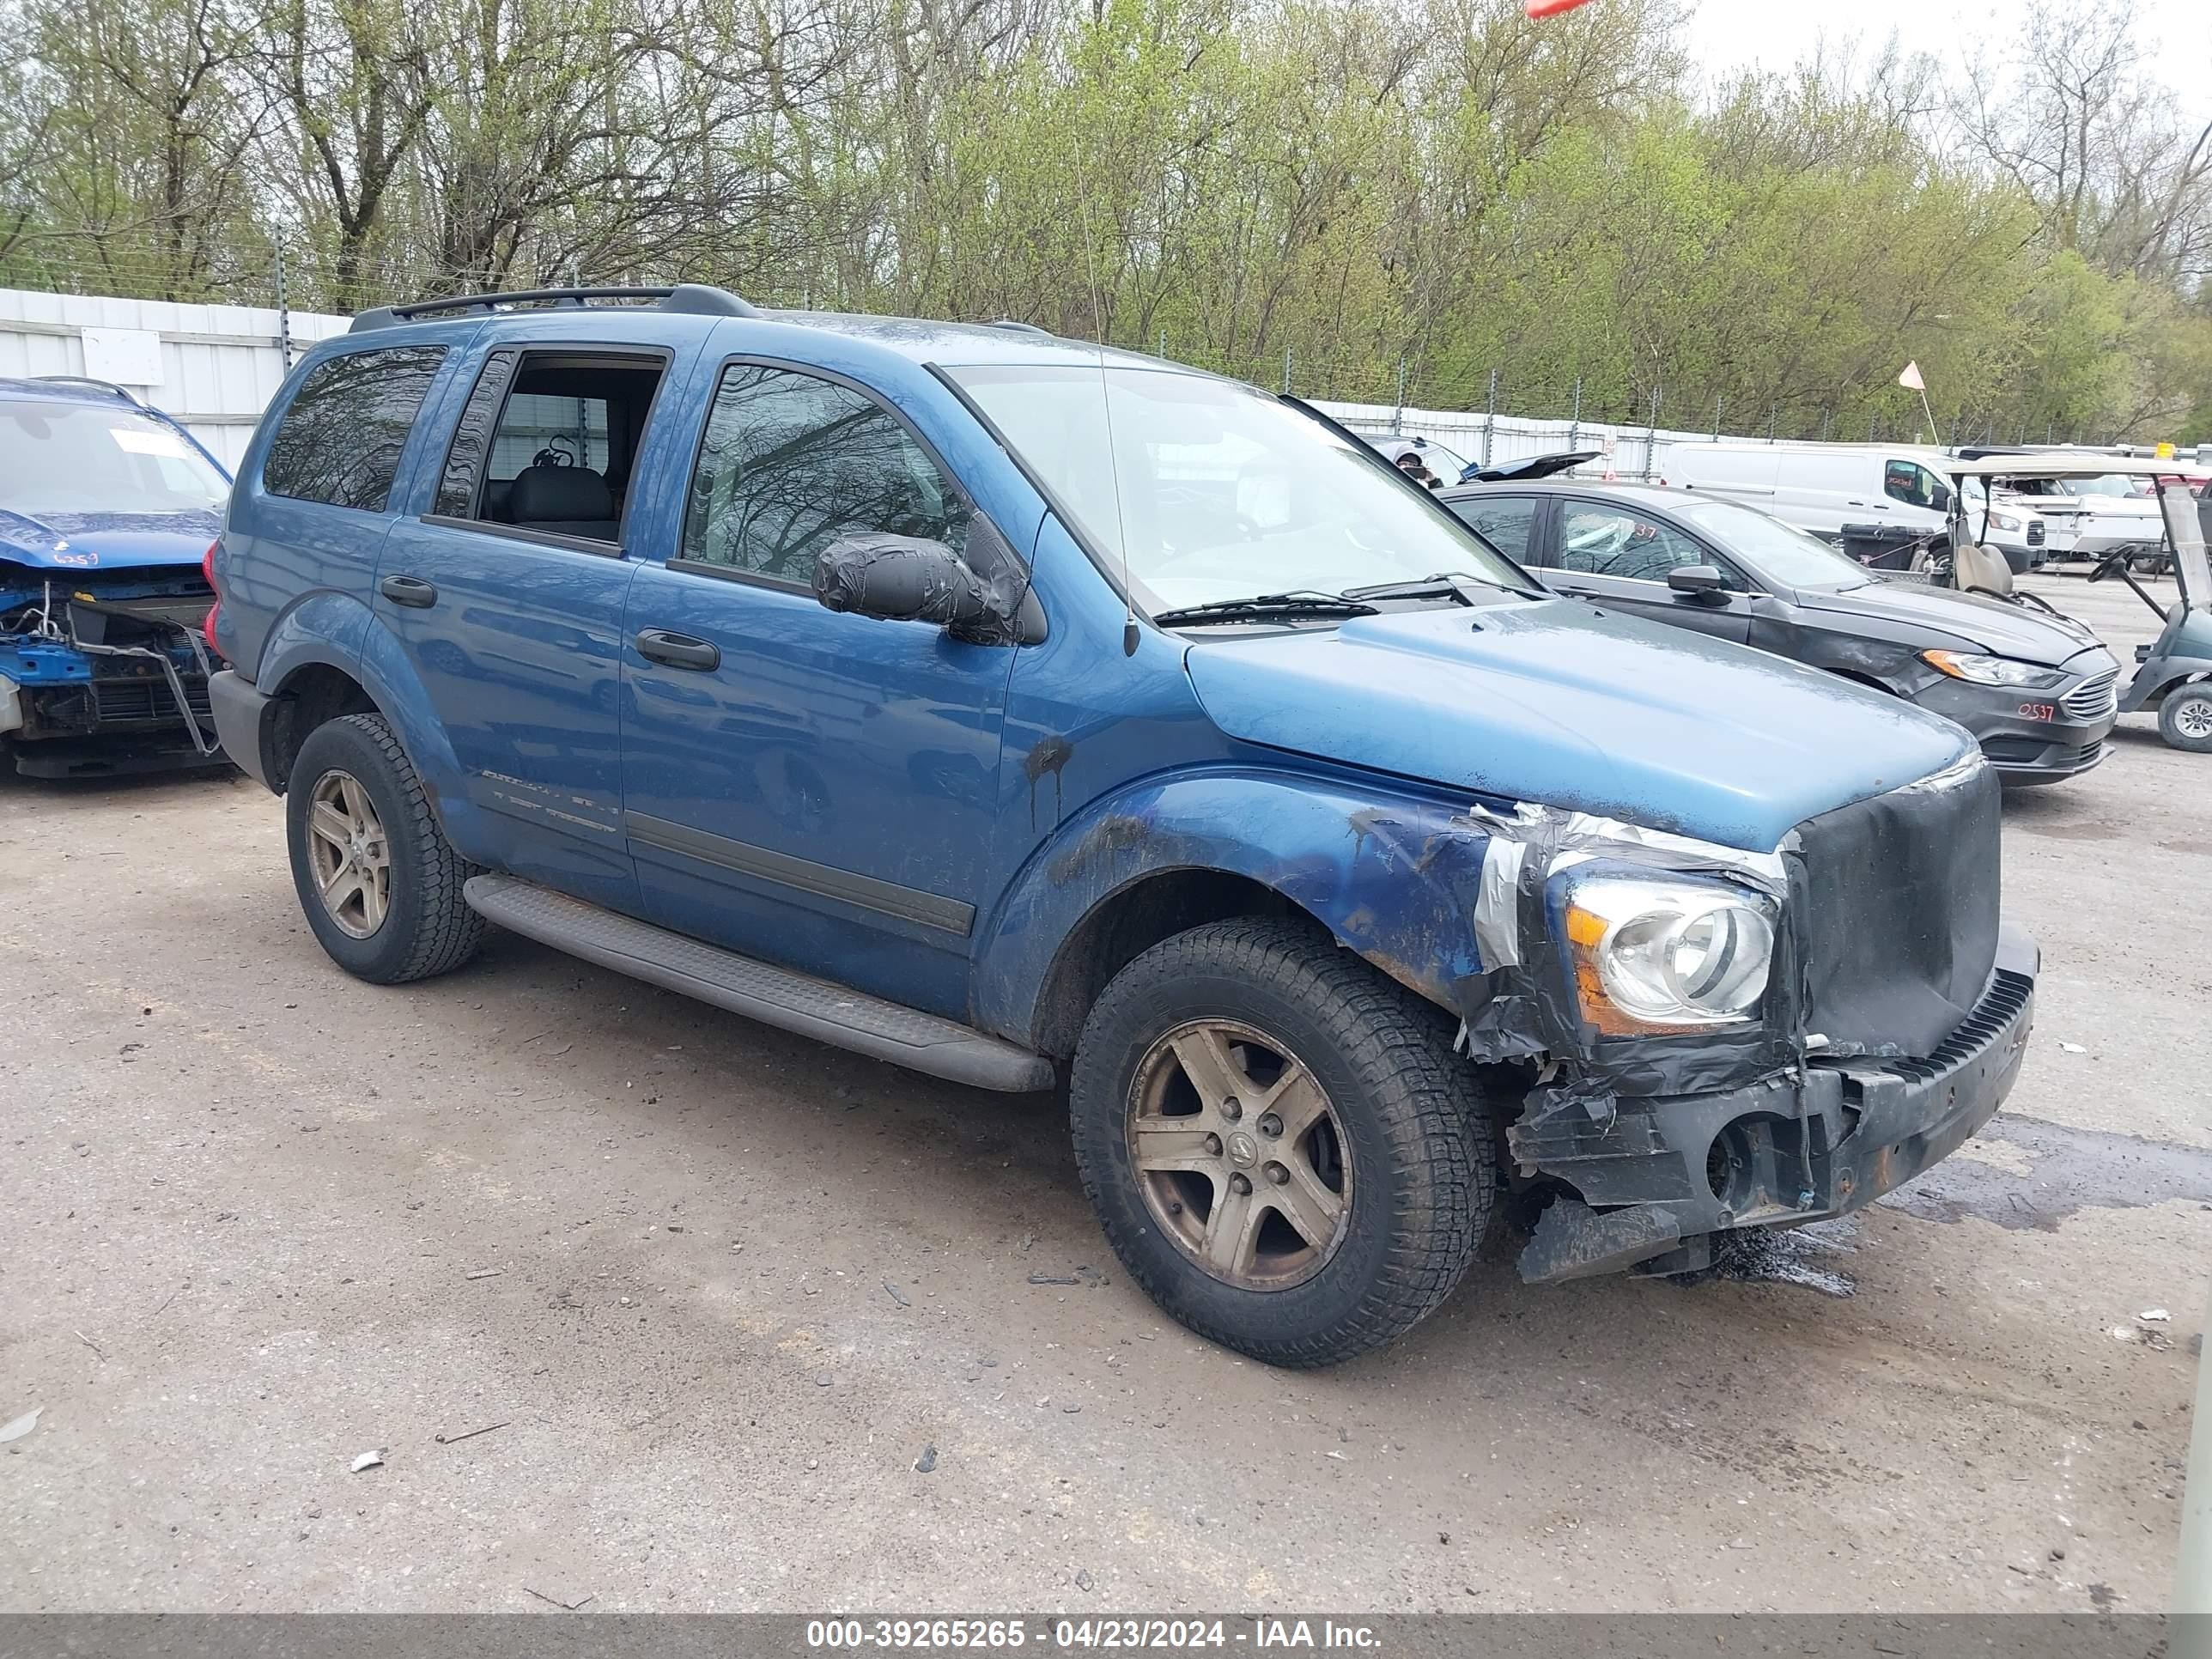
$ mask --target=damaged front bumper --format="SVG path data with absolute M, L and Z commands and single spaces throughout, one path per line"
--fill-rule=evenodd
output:
M 1518 1263 L 1522 1279 L 1534 1284 L 1634 1268 L 1649 1273 L 1692 1271 L 1709 1264 L 1715 1235 L 1753 1227 L 1792 1227 L 1855 1210 L 1911 1179 L 1956 1149 L 1994 1115 L 2016 1079 L 2032 1022 L 2039 949 L 2025 933 L 2008 926 L 1999 931 L 1995 969 L 1978 1003 L 1927 1058 L 1813 1060 L 1799 1072 L 1726 1091 L 1621 1100 L 1605 1121 L 1565 1111 L 1511 1127 L 1507 1139 L 1516 1164 L 1568 1182 L 1580 1197 L 1561 1195 L 1544 1212 Z

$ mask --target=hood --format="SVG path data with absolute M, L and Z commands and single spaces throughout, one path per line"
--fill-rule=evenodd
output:
M 0 558 L 39 569 L 72 571 L 177 566 L 197 568 L 222 526 L 220 515 L 213 511 L 161 514 L 98 513 L 50 514 L 40 518 L 0 508 Z
M 1788 661 L 1678 629 L 1555 599 L 1470 611 L 1458 606 L 1352 619 L 1333 630 L 1202 641 L 1188 650 L 1188 668 L 1206 714 L 1231 738 L 1499 797 L 1597 813 L 1746 850 L 1770 851 L 1803 819 L 1930 775 L 1972 750 L 1963 729 L 1907 704 Z
M 1847 618 L 1876 619 L 1926 631 L 1929 637 L 1919 642 L 1923 647 L 1966 648 L 2053 667 L 2100 641 L 2083 623 L 2003 601 L 1910 581 L 1883 580 L 1845 590 L 1799 589 L 1796 596 L 1800 609 Z

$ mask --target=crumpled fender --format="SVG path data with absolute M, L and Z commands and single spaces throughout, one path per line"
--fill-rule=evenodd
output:
M 1339 788 L 1309 774 L 1290 776 L 1261 769 L 1221 769 L 1139 781 L 1096 802 L 1067 821 L 1032 854 L 992 916 L 978 952 L 974 1012 L 981 1026 L 1025 1040 L 1037 1030 L 1041 1000 L 1059 954 L 1094 908 L 1147 875 L 1195 868 L 1247 877 L 1279 892 L 1317 919 L 1340 942 L 1425 997 L 1460 1012 L 1480 1005 L 1486 994 L 1472 919 L 1489 836 L 1467 817 L 1469 805 L 1380 791 L 1370 782 Z

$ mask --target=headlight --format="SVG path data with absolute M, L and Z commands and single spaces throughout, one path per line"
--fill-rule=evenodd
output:
M 1931 649 L 1920 653 L 1926 662 L 1948 676 L 1983 685 L 2052 689 L 2063 684 L 2066 677 L 2063 672 L 1995 656 Z
M 1583 1016 L 1607 1035 L 1695 1029 L 1751 1021 L 1766 989 L 1775 938 L 1775 914 L 1771 903 L 1720 883 L 1604 875 L 1577 883 L 1566 898 L 1565 925 Z
M 2017 516 L 1999 512 L 1992 512 L 1989 516 L 1989 523 L 1997 529 L 2008 532 L 2019 532 L 2024 528 L 2024 521 Z

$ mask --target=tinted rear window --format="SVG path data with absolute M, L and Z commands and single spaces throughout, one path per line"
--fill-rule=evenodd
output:
M 408 435 L 445 355 L 444 347 L 408 346 L 354 353 L 326 360 L 310 373 L 283 416 L 264 461 L 263 486 L 270 494 L 375 512 L 384 512 Z

